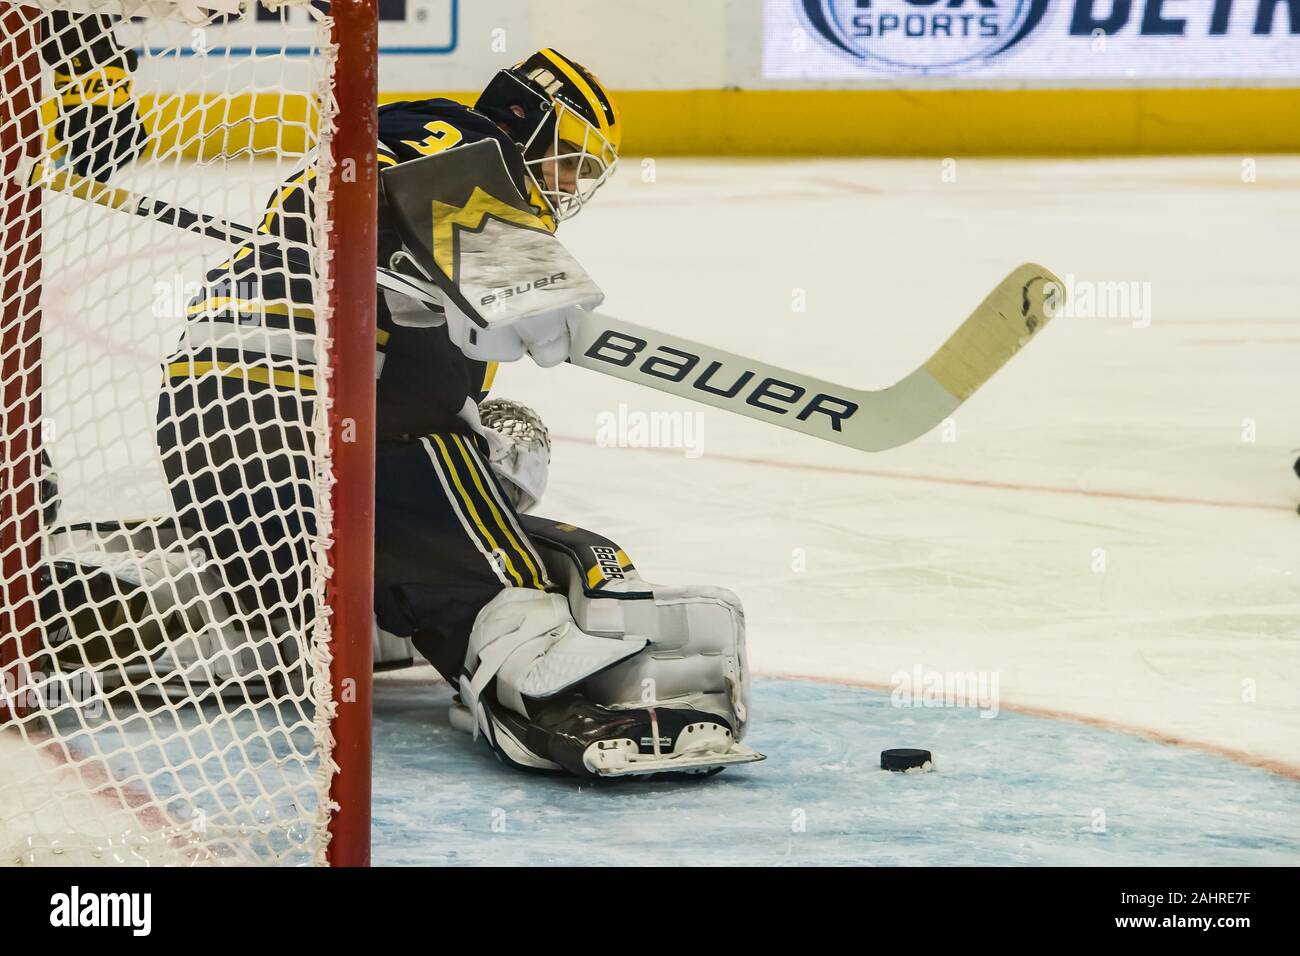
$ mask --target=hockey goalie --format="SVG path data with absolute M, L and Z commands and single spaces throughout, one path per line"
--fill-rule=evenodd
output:
M 544 368 L 566 360 L 573 316 L 601 300 L 601 292 L 553 237 L 558 224 L 578 213 L 615 169 L 621 135 L 618 111 L 592 73 L 548 48 L 497 74 L 471 109 L 445 99 L 392 103 L 379 110 L 379 262 L 434 293 L 416 298 L 385 289 L 378 291 L 375 595 L 377 665 L 410 657 L 412 644 L 459 693 L 452 723 L 482 738 L 510 766 L 590 776 L 707 772 L 762 757 L 742 744 L 749 717 L 744 615 L 735 595 L 716 587 L 662 587 L 645 583 L 619 544 L 576 527 L 530 516 L 544 492 L 551 446 L 544 425 L 525 405 L 487 397 L 497 363 L 529 357 Z M 266 210 L 258 234 L 209 273 L 203 294 L 191 305 L 181 346 L 167 360 L 157 419 L 159 449 L 178 518 L 216 559 L 245 616 L 272 634 L 311 614 L 305 570 L 312 534 L 312 449 L 290 437 L 309 433 L 317 391 L 295 332 L 311 332 L 314 311 L 305 264 L 280 258 L 283 246 L 305 242 L 316 212 L 305 174 L 280 185 Z
M 588 203 L 616 166 L 622 130 L 613 101 L 591 73 L 549 48 L 496 75 L 471 109 L 445 99 L 394 103 L 379 109 L 376 338 L 375 663 L 394 668 L 422 653 L 459 693 L 453 723 L 485 738 L 502 759 L 518 767 L 600 776 L 709 772 L 762 757 L 742 744 L 749 714 L 743 613 L 735 596 L 716 587 L 668 588 L 645 584 L 619 544 L 575 526 L 531 516 L 545 489 L 550 450 L 546 427 L 524 404 L 488 397 L 497 363 L 530 358 L 544 368 L 565 362 L 867 452 L 905 445 L 945 420 L 1043 329 L 1063 301 L 1058 277 L 1033 262 L 1013 268 L 927 361 L 885 389 L 852 388 L 602 315 L 602 292 L 556 238 L 557 226 Z M 332 329 L 349 320 L 346 305 L 319 324 L 321 202 L 349 181 L 310 161 L 274 190 L 255 228 L 117 189 L 111 181 L 144 142 L 131 91 L 132 56 L 112 39 L 112 16 L 52 25 L 55 36 L 86 29 L 99 38 L 81 53 L 51 42 L 41 49 L 62 84 L 58 130 L 67 169 L 43 165 L 31 175 L 42 187 L 216 239 L 228 250 L 185 310 L 184 333 L 166 362 L 157 412 L 157 446 L 176 516 L 90 533 L 64 528 L 42 600 L 49 656 L 65 671 L 86 667 L 129 688 L 204 687 L 223 695 L 257 683 L 298 688 L 328 663 L 318 624 L 329 523 L 327 427 L 348 414 L 332 405 L 328 368 L 315 365 Z

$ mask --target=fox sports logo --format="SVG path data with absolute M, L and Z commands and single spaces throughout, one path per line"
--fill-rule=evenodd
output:
M 809 26 L 836 49 L 878 68 L 927 72 L 952 69 L 998 56 L 1023 41 L 1040 22 L 1051 0 L 798 0 Z

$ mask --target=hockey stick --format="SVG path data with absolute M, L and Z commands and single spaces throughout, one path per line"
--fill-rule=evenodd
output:
M 579 314 L 569 360 L 572 364 L 864 451 L 881 451 L 911 442 L 942 422 L 1041 330 L 1063 304 L 1063 287 L 1058 278 L 1041 266 L 1026 263 L 1011 272 L 925 364 L 897 383 L 879 391 L 853 389 L 593 312 Z M 109 186 L 68 171 L 37 167 L 31 178 L 43 187 L 230 243 L 269 238 L 250 227 Z M 377 270 L 377 285 L 441 308 L 441 295 L 431 282 L 381 268 Z M 286 247 L 284 253 L 262 246 L 264 254 L 306 262 L 311 252 L 306 247 Z
M 520 320 L 542 312 L 541 300 L 550 298 L 552 311 L 567 305 L 570 363 L 861 450 L 876 451 L 899 446 L 924 434 L 953 412 L 1045 325 L 1059 303 L 1060 283 L 1049 271 L 1030 263 L 1017 268 L 989 294 L 971 316 L 923 366 L 893 386 L 877 392 L 849 388 L 579 308 L 580 303 L 599 303 L 599 288 L 545 226 L 512 181 L 498 143 L 487 140 L 388 167 L 381 172 L 388 208 L 406 249 L 475 327 L 467 327 L 466 346 L 479 345 L 511 327 L 501 316 Z M 525 268 L 546 282 L 517 281 Z M 498 311 L 497 322 L 482 314 L 487 305 Z M 501 334 L 502 348 L 521 345 Z
M 880 451 L 906 444 L 932 429 L 950 415 L 1044 327 L 1063 304 L 1063 286 L 1053 273 L 1036 264 L 1025 264 L 1012 271 L 923 365 L 892 386 L 875 392 L 849 388 L 593 312 L 582 314 L 569 360 L 576 365 L 863 451 Z

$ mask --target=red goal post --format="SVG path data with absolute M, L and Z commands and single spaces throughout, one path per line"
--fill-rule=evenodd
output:
M 327 598 L 334 612 L 334 632 L 344 636 L 334 650 L 331 676 L 335 689 L 352 680 L 355 690 L 347 709 L 354 713 L 334 723 L 334 758 L 339 768 L 331 786 L 330 797 L 339 807 L 331 822 L 330 863 L 341 867 L 370 864 L 372 666 L 376 390 L 374 356 L 376 338 L 377 158 L 377 0 L 333 0 L 334 40 L 338 48 L 336 96 L 340 119 L 334 142 L 337 157 L 355 160 L 354 174 L 348 182 L 346 161 L 335 166 L 333 190 L 336 203 L 330 247 L 334 250 L 333 315 L 349 317 L 334 332 L 332 359 L 335 369 L 335 404 L 334 441 L 335 474 L 334 539 L 329 559 L 335 573 L 327 586 Z M 356 431 L 343 441 L 341 421 L 353 422 Z

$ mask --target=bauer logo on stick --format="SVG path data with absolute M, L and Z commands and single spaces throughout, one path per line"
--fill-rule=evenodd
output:
M 837 432 L 842 431 L 843 423 L 857 411 L 859 405 L 846 399 L 820 392 L 807 399 L 808 390 L 800 385 L 769 376 L 760 377 L 751 369 L 725 367 L 721 361 L 713 360 L 701 367 L 701 356 L 666 345 L 651 346 L 648 340 L 609 328 L 583 353 L 586 357 L 621 367 L 628 367 L 645 355 L 637 369 L 646 376 L 676 383 L 688 382 L 696 390 L 729 399 L 743 397 L 743 403 L 780 416 L 795 411 L 798 421 L 821 421 Z

